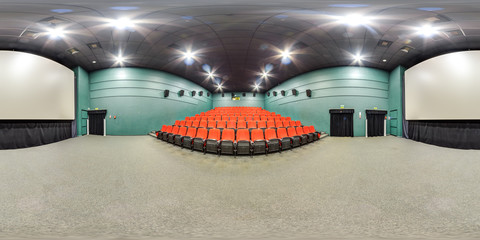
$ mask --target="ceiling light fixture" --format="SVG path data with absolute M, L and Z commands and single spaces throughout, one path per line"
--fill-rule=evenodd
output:
M 430 37 L 438 33 L 438 32 L 435 28 L 430 25 L 425 25 L 420 28 L 419 27 L 418 33 L 424 37 Z
M 125 59 L 120 53 L 119 55 L 115 57 L 116 63 L 117 64 L 124 64 L 122 63 L 126 60 Z
M 61 38 L 64 37 L 64 33 L 63 29 L 57 28 L 52 28 L 48 30 L 48 34 L 50 35 L 50 38 L 55 39 Z
M 363 60 L 363 56 L 362 56 L 359 54 L 355 55 L 354 58 L 355 62 L 361 62 Z
M 282 56 L 281 60 L 282 64 L 283 64 L 287 65 L 291 63 L 291 53 L 288 49 L 281 52 L 281 58 Z
M 351 14 L 353 15 L 348 15 L 340 18 L 340 22 L 349 26 L 355 27 L 356 26 L 369 24 L 370 20 L 369 17 L 364 16 L 356 14 Z
M 111 23 L 114 27 L 120 30 L 123 30 L 129 28 L 133 28 L 134 26 L 133 22 L 129 19 L 127 18 L 119 18 L 121 19 L 112 20 Z

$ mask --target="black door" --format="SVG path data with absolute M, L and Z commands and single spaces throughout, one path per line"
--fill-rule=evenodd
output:
M 387 111 L 379 110 L 366 110 L 367 126 L 368 127 L 367 131 L 368 137 L 380 136 L 384 136 L 385 127 L 384 124 L 385 116 L 387 113 Z
M 353 128 L 353 117 L 354 109 L 330 109 L 330 136 L 354 137 Z
M 89 125 L 89 134 L 96 135 L 104 135 L 104 121 L 106 114 L 106 110 L 90 110 L 88 111 Z

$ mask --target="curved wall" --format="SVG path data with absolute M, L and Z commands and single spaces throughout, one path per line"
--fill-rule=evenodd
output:
M 318 70 L 295 77 L 268 91 L 271 93 L 276 90 L 277 96 L 270 95 L 265 97 L 265 108 L 270 111 L 274 111 L 283 115 L 290 116 L 295 120 L 300 120 L 306 125 L 314 125 L 316 129 L 329 133 L 330 129 L 330 118 L 329 109 L 339 109 L 342 104 L 347 109 L 355 109 L 354 118 L 354 136 L 365 136 L 365 109 L 373 109 L 376 107 L 380 110 L 388 110 L 389 94 L 389 80 L 390 74 L 385 71 L 362 67 L 338 67 L 326 69 Z M 312 97 L 306 97 L 306 89 L 312 89 Z M 284 89 L 287 93 L 286 96 L 281 96 L 280 91 Z M 292 95 L 292 89 L 296 89 L 298 92 L 297 96 Z M 360 111 L 362 114 L 362 118 L 357 117 Z M 389 125 L 387 122 L 387 134 L 389 131 Z
M 163 124 L 173 124 L 175 120 L 181 119 L 212 108 L 212 96 L 207 97 L 207 90 L 186 79 L 167 73 L 155 70 L 135 68 L 113 68 L 93 72 L 89 74 L 90 108 L 107 109 L 107 135 L 141 135 L 146 134 L 151 131 L 160 129 Z M 164 93 L 165 88 L 170 91 L 169 96 L 165 98 Z M 185 95 L 181 97 L 177 94 L 181 90 L 185 90 Z M 203 96 L 198 95 L 198 91 L 203 91 Z M 192 97 L 192 91 L 197 91 L 196 95 Z M 111 114 L 112 118 L 108 118 Z
M 235 96 L 241 97 L 240 98 L 240 100 L 236 100 L 234 101 L 231 96 L 232 92 L 225 92 L 223 97 L 222 98 L 222 93 L 217 93 L 213 94 L 213 108 L 218 107 L 244 106 L 247 107 L 259 107 L 264 108 L 265 106 L 265 94 L 259 93 L 258 92 L 254 98 L 253 93 L 249 92 L 247 92 L 245 97 L 243 97 L 242 92 L 234 92 Z

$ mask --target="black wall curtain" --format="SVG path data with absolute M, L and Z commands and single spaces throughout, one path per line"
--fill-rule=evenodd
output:
M 428 121 L 408 121 L 408 136 L 413 140 L 439 146 L 463 149 L 480 149 L 480 120 L 470 121 L 462 121 L 464 120 L 452 121 L 430 120 Z
M 367 124 L 367 128 L 368 127 L 367 133 L 369 137 L 380 136 L 384 136 L 384 124 L 385 116 L 387 113 L 387 111 L 375 110 L 366 110 Z
M 106 114 L 106 110 L 91 110 L 93 111 L 88 111 L 89 123 L 89 134 L 96 135 L 104 135 L 104 121 Z
M 40 120 L 0 120 L 0 149 L 12 149 L 32 147 L 56 142 L 67 139 L 72 137 L 72 121 Z
M 330 136 L 342 136 L 352 137 L 354 136 L 353 129 L 353 116 L 354 110 L 352 109 L 330 109 Z

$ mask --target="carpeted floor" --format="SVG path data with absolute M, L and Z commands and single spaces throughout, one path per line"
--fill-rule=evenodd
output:
M 208 155 L 179 148 L 148 136 L 85 136 L 49 145 L 27 149 L 0 151 L 0 238 L 23 239 L 155 239 L 187 238 L 204 239 L 277 239 L 281 238 L 298 239 L 480 239 L 480 151 L 459 150 L 436 147 L 394 137 L 364 138 L 328 138 L 288 152 L 251 157 L 237 157 Z

